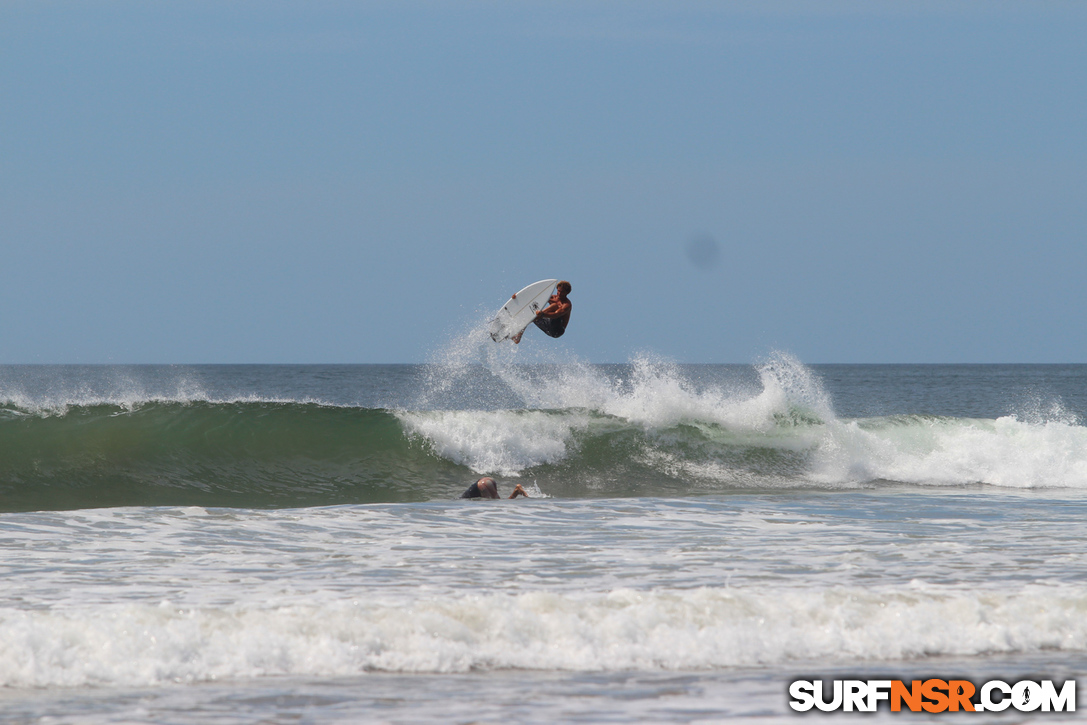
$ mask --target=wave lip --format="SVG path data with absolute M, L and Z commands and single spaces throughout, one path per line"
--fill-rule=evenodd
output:
M 409 602 L 330 601 L 309 606 L 178 609 L 168 604 L 120 604 L 89 610 L 0 610 L 0 687 L 132 686 L 278 675 L 340 676 L 375 671 L 411 673 L 465 672 L 480 669 L 522 669 L 571 671 L 682 670 L 808 662 L 886 661 L 945 655 L 956 656 L 1087 650 L 1086 589 L 1033 585 L 1016 592 L 940 590 L 918 587 L 890 590 L 855 589 L 759 591 L 712 588 L 644 591 L 621 589 L 590 595 L 543 592 L 477 595 Z

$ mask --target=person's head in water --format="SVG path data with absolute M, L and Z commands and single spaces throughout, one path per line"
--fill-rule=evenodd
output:
M 490 477 L 485 476 L 479 479 L 474 483 L 462 494 L 460 498 L 465 499 L 496 499 L 500 498 L 497 481 Z M 520 496 L 528 496 L 521 485 L 517 484 L 513 492 L 509 497 L 510 499 Z

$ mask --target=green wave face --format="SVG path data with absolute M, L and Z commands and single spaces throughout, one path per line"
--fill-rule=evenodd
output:
M 172 505 L 285 507 L 368 502 L 425 500 L 465 477 L 458 467 L 434 457 L 406 439 L 396 418 L 386 411 L 292 403 L 151 403 L 128 409 L 112 405 L 75 406 L 55 415 L 22 414 L 8 407 L 0 423 L 0 506 L 7 511 L 138 505 Z
M 409 412 L 289 402 L 148 402 L 130 407 L 108 404 L 70 406 L 60 411 L 28 413 L 10 405 L 0 410 L 0 510 L 14 511 L 123 506 L 190 505 L 232 507 L 294 507 L 341 504 L 453 499 L 480 474 L 498 475 L 504 487 L 511 479 L 538 484 L 544 493 L 560 496 L 626 496 L 676 494 L 737 487 L 768 475 L 795 476 L 804 469 L 809 444 L 796 435 L 797 422 L 789 421 L 784 437 L 776 432 L 737 435 L 717 425 L 678 424 L 655 431 L 614 416 L 581 410 L 443 411 Z
M 735 418 L 683 414 L 650 421 L 631 413 L 587 408 L 484 410 L 391 410 L 294 402 L 144 402 L 135 405 L 89 404 L 42 412 L 0 405 L 0 511 L 54 510 L 122 506 L 181 506 L 269 508 L 454 499 L 479 475 L 497 476 L 503 492 L 517 481 L 557 497 L 675 496 L 757 490 L 912 485 L 1087 488 L 1087 429 L 1075 422 L 909 416 L 844 420 L 791 405 L 772 409 L 771 414 Z

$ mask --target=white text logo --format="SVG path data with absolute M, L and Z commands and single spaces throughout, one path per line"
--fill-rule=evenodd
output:
M 823 680 L 796 680 L 789 686 L 790 708 L 804 713 L 815 708 L 822 711 L 875 712 L 881 702 L 887 702 L 892 713 L 906 710 L 914 712 L 1001 712 L 1011 707 L 1021 712 L 1075 712 L 1076 680 L 1065 681 L 1058 689 L 1052 680 L 1025 680 L 1010 684 L 1000 680 L 987 681 L 979 688 L 968 680 L 914 679 L 909 685 L 900 680 L 834 680 L 825 692 Z

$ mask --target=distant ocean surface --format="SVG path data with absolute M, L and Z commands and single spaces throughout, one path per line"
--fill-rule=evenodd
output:
M 964 677 L 968 679 L 1081 678 L 1087 667 L 1087 365 L 808 365 L 781 353 L 753 365 L 677 365 L 647 358 L 620 365 L 525 363 L 526 354 L 465 344 L 430 365 L 371 366 L 1 366 L 0 384 L 0 722 L 106 723 L 713 722 L 741 719 L 797 721 L 788 704 L 787 684 L 800 676 Z M 503 496 L 521 482 L 530 499 L 474 502 L 456 498 L 483 473 L 497 477 Z M 1023 718 L 1013 711 L 970 717 L 972 722 Z M 1048 713 L 1036 716 L 1055 723 L 1076 715 Z

